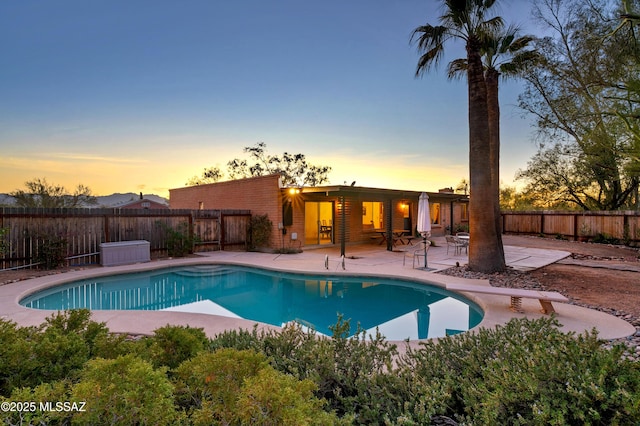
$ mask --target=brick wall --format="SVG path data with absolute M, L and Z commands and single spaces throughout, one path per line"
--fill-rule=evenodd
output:
M 281 233 L 277 225 L 282 222 L 282 192 L 279 187 L 279 175 L 264 176 L 174 189 L 170 189 L 170 208 L 175 209 L 246 209 L 251 211 L 252 215 L 260 215 L 267 214 L 273 225 L 271 241 L 272 246 L 278 247 L 281 240 Z

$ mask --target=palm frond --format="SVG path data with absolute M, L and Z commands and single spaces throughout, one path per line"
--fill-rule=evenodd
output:
M 424 74 L 432 65 L 437 65 L 443 56 L 444 52 L 444 43 L 448 37 L 448 28 L 441 26 L 433 26 L 428 24 L 419 27 L 414 30 L 409 43 L 416 43 L 418 51 L 423 53 L 418 62 L 415 75 L 420 76 Z
M 443 46 L 441 45 L 428 51 L 419 58 L 418 63 L 416 69 L 415 76 L 418 77 L 424 75 L 433 65 L 438 65 L 443 55 L 444 51 Z
M 496 31 L 502 29 L 504 26 L 504 21 L 502 17 L 498 16 L 496 16 L 479 24 L 482 30 L 483 29 L 489 31 Z
M 447 75 L 449 79 L 460 79 L 464 77 L 468 68 L 468 64 L 466 58 L 460 58 L 454 60 L 449 63 Z
M 513 53 L 521 50 L 529 46 L 536 38 L 532 36 L 526 35 L 512 41 L 512 42 L 508 47 L 508 52 Z
M 542 56 L 538 51 L 525 51 L 513 56 L 509 62 L 502 63 L 499 68 L 502 75 L 506 78 L 517 77 L 532 67 L 540 63 Z

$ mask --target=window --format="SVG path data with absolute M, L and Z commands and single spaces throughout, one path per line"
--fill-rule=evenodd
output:
M 146 201 L 143 201 L 141 204 L 142 208 L 145 209 L 149 209 L 150 207 L 150 202 Z
M 441 204 L 439 203 L 432 203 L 430 207 L 431 219 L 432 225 L 440 225 L 441 223 Z
M 384 220 L 384 206 L 382 202 L 366 202 L 366 201 L 362 203 L 362 220 L 363 228 L 366 227 L 370 228 L 377 229 L 383 228 Z
M 204 210 L 204 203 L 203 201 L 199 201 L 199 210 Z
M 468 203 L 462 203 L 461 206 L 461 220 L 464 221 L 468 221 L 469 219 L 468 207 Z
M 402 201 L 400 204 L 400 209 L 403 216 L 403 218 L 409 218 L 410 216 L 410 203 L 409 205 L 406 201 Z

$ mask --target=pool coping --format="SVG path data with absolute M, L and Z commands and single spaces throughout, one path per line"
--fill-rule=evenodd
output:
M 464 283 L 482 286 L 490 286 L 488 280 L 475 280 L 432 273 L 403 266 L 401 257 L 391 256 L 383 261 L 350 261 L 343 271 L 340 258 L 328 258 L 323 254 L 310 252 L 299 255 L 278 255 L 263 253 L 231 252 L 211 252 L 188 258 L 161 260 L 137 264 L 83 269 L 16 282 L 0 286 L 0 317 L 16 322 L 19 326 L 38 326 L 57 311 L 33 309 L 19 305 L 19 301 L 31 294 L 47 288 L 82 279 L 131 272 L 139 272 L 176 266 L 203 264 L 230 264 L 262 268 L 282 272 L 359 276 L 399 279 L 445 287 L 449 283 Z M 151 335 L 156 329 L 169 324 L 202 328 L 210 338 L 226 330 L 239 329 L 277 330 L 281 328 L 253 321 L 207 314 L 169 311 L 93 310 L 92 320 L 105 323 L 112 333 Z M 580 333 L 597 329 L 600 338 L 608 340 L 626 337 L 636 333 L 635 327 L 620 318 L 599 311 L 557 301 L 554 305 L 562 331 Z M 463 296 L 477 304 L 484 312 L 483 320 L 470 331 L 482 328 L 494 328 L 507 322 L 513 318 L 539 318 L 547 316 L 539 312 L 540 306 L 537 300 L 526 299 L 522 301 L 523 313 L 512 312 L 509 308 L 509 297 L 461 292 Z M 408 342 L 411 347 L 418 345 L 419 339 Z M 325 267 L 325 260 L 329 260 L 329 272 Z M 393 343 L 407 343 L 406 341 L 393 341 Z

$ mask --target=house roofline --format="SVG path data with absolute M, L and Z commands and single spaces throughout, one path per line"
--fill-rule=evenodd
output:
M 302 194 L 306 193 L 310 194 L 319 193 L 324 193 L 327 195 L 341 196 L 342 195 L 374 195 L 389 198 L 404 198 L 417 199 L 422 192 L 426 192 L 430 198 L 436 198 L 445 199 L 453 201 L 466 201 L 468 196 L 461 194 L 443 192 L 414 191 L 410 190 L 403 190 L 389 189 L 343 185 L 331 185 L 327 186 L 307 187 L 298 188 Z M 284 191 L 289 188 L 283 188 Z

